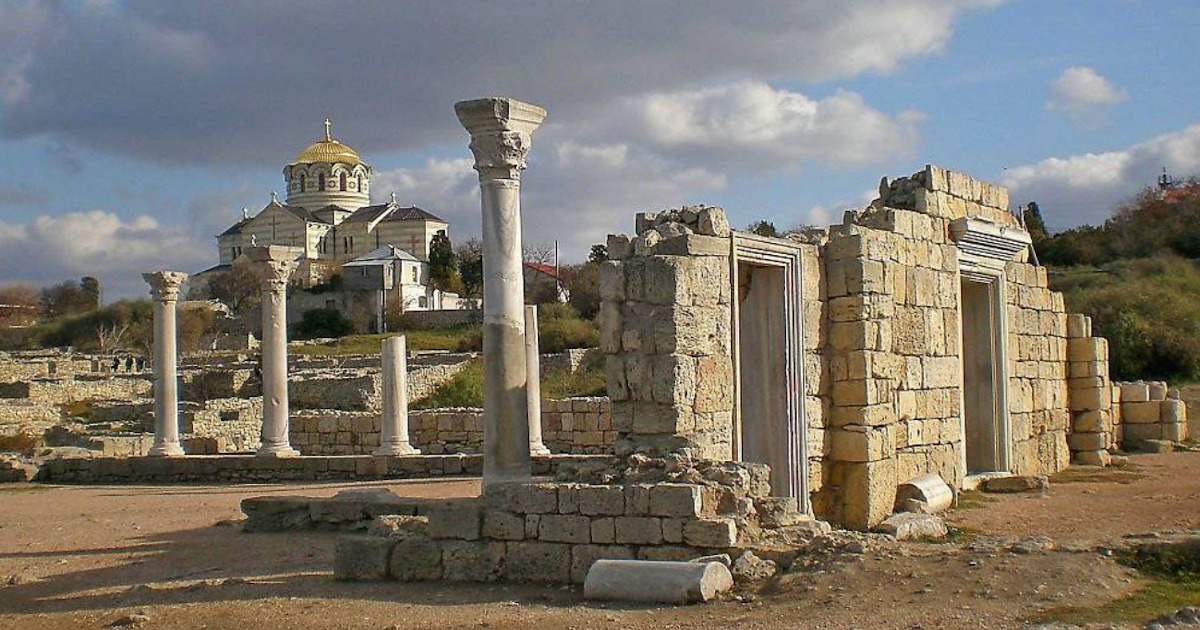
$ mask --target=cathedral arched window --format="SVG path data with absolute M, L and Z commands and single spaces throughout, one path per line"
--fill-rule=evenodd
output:
M 362 176 L 358 175 L 356 179 L 357 179 L 357 190 L 360 192 L 364 191 L 363 190 Z
M 319 186 L 319 191 L 326 191 L 326 178 L 324 173 L 320 173 L 318 182 Z
M 306 177 L 303 173 L 299 177 L 299 192 L 306 192 Z
M 340 191 L 346 191 L 347 183 L 347 176 L 344 172 L 339 175 L 340 185 Z

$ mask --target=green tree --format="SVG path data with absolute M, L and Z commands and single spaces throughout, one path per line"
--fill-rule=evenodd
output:
M 42 293 L 42 308 L 44 313 L 51 318 L 84 313 L 94 309 L 91 301 L 80 285 L 70 281 L 64 282 L 44 289 Z
M 438 290 L 454 292 L 460 291 L 462 287 L 457 266 L 456 255 L 450 240 L 444 231 L 440 231 L 431 239 L 429 253 L 429 263 L 430 275 L 433 286 Z
M 462 288 L 461 296 L 471 298 L 481 298 L 483 286 L 483 267 L 482 244 L 478 239 L 471 238 L 459 245 L 456 250 L 457 265 Z
M 90 305 L 90 309 L 95 309 L 100 307 L 101 299 L 101 285 L 99 279 L 93 276 L 84 276 L 80 282 L 80 286 Z
M 259 281 L 244 257 L 234 261 L 229 270 L 215 275 L 209 282 L 208 289 L 211 297 L 227 305 L 236 314 L 241 314 L 259 302 Z
M 569 294 L 568 304 L 572 307 L 584 318 L 589 320 L 595 317 L 598 313 L 600 305 L 599 280 L 600 262 L 590 260 L 573 268 L 568 284 Z
M 599 263 L 608 260 L 608 252 L 606 244 L 594 244 L 591 248 L 588 259 L 589 262 Z
M 335 338 L 353 334 L 355 325 L 338 310 L 329 308 L 321 308 L 304 311 L 301 320 L 296 326 L 297 338 L 306 339 L 331 337 Z
M 780 233 L 776 227 L 771 221 L 761 220 L 750 224 L 748 228 L 750 232 L 761 236 L 772 237 L 779 237 Z

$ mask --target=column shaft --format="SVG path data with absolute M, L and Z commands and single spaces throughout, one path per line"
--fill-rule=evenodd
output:
M 527 383 L 527 414 L 529 425 L 529 439 L 531 455 L 549 455 L 550 451 L 543 442 L 540 384 L 540 362 L 539 333 L 537 315 L 537 306 L 528 304 L 525 308 L 525 339 Z
M 261 350 L 263 402 L 262 444 L 257 454 L 261 456 L 294 456 L 300 454 L 290 447 L 289 428 L 289 409 L 287 375 L 286 289 L 269 282 L 264 285 L 262 296 L 262 332 L 263 336 Z
M 409 439 L 406 339 L 403 335 L 385 339 L 382 344 L 381 360 L 382 364 L 382 387 L 383 391 L 380 446 L 373 454 L 380 455 L 420 455 L 420 451 L 412 446 Z
M 156 272 L 143 274 L 143 278 L 152 286 L 154 321 L 153 357 L 155 382 L 154 419 L 154 443 L 148 455 L 165 457 L 184 455 L 179 436 L 178 407 L 176 309 L 179 289 L 187 275 L 176 272 Z

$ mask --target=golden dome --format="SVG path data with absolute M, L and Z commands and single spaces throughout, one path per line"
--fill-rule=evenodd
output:
M 362 161 L 358 153 L 348 146 L 332 138 L 330 119 L 325 119 L 325 138 L 308 146 L 296 156 L 292 163 L 315 163 L 319 162 L 332 163 L 343 163 L 353 165 L 360 165 Z

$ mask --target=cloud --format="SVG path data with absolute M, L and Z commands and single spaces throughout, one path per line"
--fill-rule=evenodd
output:
M 750 0 L 733 4 L 722 0 L 695 0 L 683 11 L 674 0 L 614 0 L 606 3 L 537 0 L 514 7 L 486 0 L 355 3 L 331 19 L 326 2 L 297 0 L 286 5 L 235 0 L 131 0 L 85 4 L 13 0 L 0 17 L 0 132 L 10 138 L 49 135 L 68 145 L 176 164 L 210 164 L 217 160 L 271 164 L 295 150 L 297 138 L 318 136 L 322 117 L 334 117 L 335 131 L 367 154 L 416 149 L 464 137 L 450 105 L 456 100 L 501 93 L 546 105 L 552 124 L 583 125 L 612 111 L 625 98 L 649 93 L 682 94 L 738 79 L 753 81 L 824 81 L 892 71 L 906 60 L 942 51 L 963 12 L 997 4 L 999 0 Z M 866 107 L 846 93 L 816 102 L 817 116 L 837 121 L 845 107 L 854 121 Z M 798 119 L 789 107 L 806 101 L 777 95 L 776 113 L 784 123 Z M 844 158 L 857 160 L 868 148 L 849 147 Z
M 0 228 L 0 268 L 5 269 L 5 281 L 45 284 L 91 275 L 99 277 L 108 296 L 123 297 L 145 294 L 148 290 L 139 276 L 142 272 L 158 269 L 173 269 L 193 271 L 212 257 L 212 243 L 197 239 L 190 231 L 178 226 L 162 226 L 153 217 L 143 216 L 125 219 L 101 209 L 58 215 L 40 215 L 23 224 L 6 224 Z
M 1154 184 L 1164 166 L 1177 177 L 1200 175 L 1200 125 L 1191 125 L 1183 129 L 1119 150 L 1062 157 L 1051 157 L 1036 163 L 1009 169 L 1002 183 L 1010 189 L 1013 204 L 1037 201 L 1049 226 L 1059 228 L 1085 224 L 1098 224 L 1107 219 L 1118 204 L 1128 199 L 1145 187 Z
M 1117 87 L 1093 68 L 1088 66 L 1072 66 L 1063 71 L 1061 75 L 1049 83 L 1049 94 L 1045 106 L 1047 110 L 1066 113 L 1074 122 L 1081 124 L 1094 124 L 1102 121 L 1098 113 L 1101 108 L 1125 102 L 1129 97 L 1126 91 Z
M 51 200 L 49 194 L 44 190 L 25 184 L 16 185 L 0 184 L 0 207 L 10 206 L 43 207 Z
M 877 162 L 893 157 L 910 155 L 919 137 L 917 125 L 922 115 L 910 111 L 891 117 L 867 105 L 858 93 L 840 90 L 830 97 L 817 100 L 800 93 L 774 88 L 762 81 L 742 81 L 694 90 L 655 93 L 629 100 L 629 117 L 640 137 L 650 146 L 670 154 L 685 155 L 711 163 L 715 160 L 745 167 L 795 165 L 802 161 L 816 158 L 841 165 L 854 165 Z
M 694 197 L 725 188 L 726 177 L 705 169 L 682 165 L 627 144 L 587 144 L 536 136 L 529 167 L 523 176 L 522 206 L 523 240 L 529 244 L 549 244 L 558 239 L 566 260 L 581 258 L 592 244 L 603 242 L 607 234 L 632 231 L 633 214 L 701 200 Z M 372 187 L 377 200 L 384 200 L 395 190 L 398 203 L 418 205 L 450 221 L 453 240 L 479 235 L 481 220 L 477 176 L 469 158 L 448 160 L 430 159 L 421 167 L 396 169 L 375 174 Z

